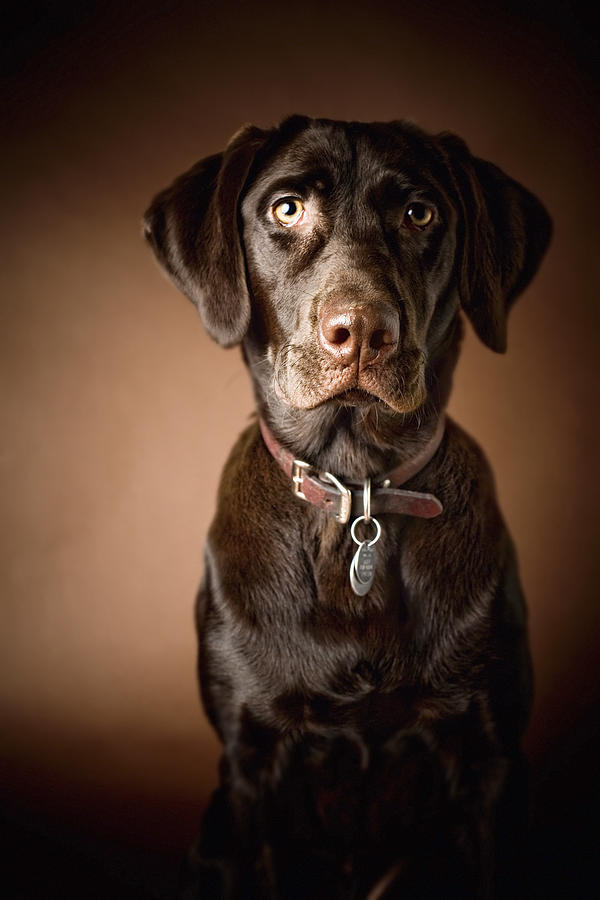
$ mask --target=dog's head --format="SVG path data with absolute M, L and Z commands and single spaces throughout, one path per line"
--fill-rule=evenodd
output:
M 146 234 L 163 266 L 182 291 L 197 305 L 209 334 L 226 347 L 243 341 L 262 403 L 307 410 L 329 405 L 364 406 L 376 403 L 387 410 L 406 414 L 417 410 L 426 402 L 432 365 L 446 345 L 462 307 L 480 338 L 494 351 L 505 351 L 507 314 L 512 303 L 533 277 L 550 238 L 550 219 L 538 199 L 492 164 L 473 157 L 460 139 L 448 133 L 430 137 L 410 123 L 347 123 L 293 116 L 271 131 L 247 126 L 234 136 L 224 152 L 203 160 L 156 197 L 145 217 Z

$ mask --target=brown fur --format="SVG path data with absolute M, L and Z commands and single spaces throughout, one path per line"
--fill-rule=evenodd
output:
M 207 546 L 205 578 L 198 599 L 201 689 L 206 711 L 224 745 L 221 779 L 190 862 L 183 896 L 234 898 L 482 898 L 519 895 L 519 844 L 523 829 L 523 765 L 520 743 L 532 696 L 525 616 L 514 551 L 496 502 L 492 476 L 480 448 L 452 421 L 433 460 L 405 486 L 437 495 L 445 510 L 433 520 L 383 514 L 376 580 L 365 598 L 351 592 L 347 571 L 355 548 L 348 529 L 292 495 L 290 480 L 277 468 L 254 423 L 241 435 L 226 466 Z M 497 352 L 505 349 L 508 308 L 533 275 L 550 237 L 549 219 L 536 198 L 494 166 L 472 157 L 463 143 L 452 135 L 429 136 L 408 123 L 342 123 L 293 117 L 270 131 L 248 128 L 238 133 L 223 154 L 200 163 L 156 198 L 146 217 L 147 236 L 174 281 L 198 305 L 208 332 L 225 345 L 242 341 L 259 410 L 279 440 L 298 457 L 351 483 L 380 474 L 415 453 L 431 436 L 448 399 L 461 336 L 461 306 L 482 340 Z M 391 336 L 383 351 L 341 357 L 323 338 L 323 321 L 346 308 L 356 311 L 362 328 L 379 309 Z M 305 210 L 298 228 L 282 228 L 273 218 L 273 204 L 280 197 L 301 197 Z M 407 210 L 410 203 L 427 202 L 435 212 L 430 226 L 414 229 Z

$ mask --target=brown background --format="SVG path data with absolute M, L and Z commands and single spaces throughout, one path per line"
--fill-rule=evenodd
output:
M 539 803 L 534 841 L 534 896 L 575 895 L 592 846 L 584 819 L 597 752 L 597 451 L 598 125 L 592 65 L 597 49 L 577 5 L 447 3 L 318 2 L 282 3 L 94 4 L 17 7 L 8 45 L 2 237 L 2 572 L 1 679 L 5 814 L 13 860 L 25 854 L 18 897 L 168 897 L 180 854 L 191 838 L 214 780 L 217 748 L 197 701 L 192 604 L 202 568 L 202 547 L 222 462 L 253 407 L 239 351 L 225 352 L 209 342 L 192 307 L 163 279 L 139 236 L 141 214 L 153 193 L 198 158 L 218 150 L 243 121 L 268 126 L 290 112 L 360 119 L 412 118 L 431 130 L 452 129 L 466 138 L 476 153 L 497 163 L 544 199 L 556 223 L 553 246 L 538 277 L 513 311 L 507 357 L 496 357 L 468 335 L 450 410 L 481 441 L 495 469 L 501 502 L 517 544 L 529 603 L 537 682 L 536 710 L 527 740 Z

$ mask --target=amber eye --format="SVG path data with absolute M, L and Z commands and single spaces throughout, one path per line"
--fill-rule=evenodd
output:
M 405 220 L 408 225 L 421 229 L 426 227 L 432 222 L 434 214 L 433 209 L 424 203 L 417 202 L 410 205 L 407 210 L 405 216 Z
M 290 227 L 299 223 L 303 216 L 305 209 L 304 204 L 297 198 L 285 198 L 273 206 L 273 214 L 278 223 L 285 227 Z

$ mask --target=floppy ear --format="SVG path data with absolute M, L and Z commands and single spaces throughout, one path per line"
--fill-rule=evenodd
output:
M 472 156 L 463 141 L 454 135 L 440 135 L 440 141 L 453 177 L 460 212 L 458 251 L 459 255 L 458 282 L 460 299 L 464 310 L 481 340 L 495 352 L 504 352 L 506 348 L 507 314 L 516 297 L 525 289 L 535 274 L 549 243 L 552 227 L 550 216 L 536 197 L 494 165 Z
M 230 346 L 240 342 L 246 333 L 250 319 L 250 302 L 246 284 L 244 259 L 239 226 L 239 199 L 257 152 L 265 143 L 268 133 L 252 126 L 246 126 L 232 138 L 224 152 L 204 159 L 156 196 L 144 217 L 144 232 L 159 261 L 177 286 L 199 309 L 204 325 L 211 336 L 223 346 Z

